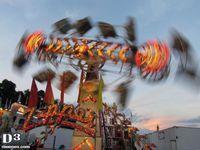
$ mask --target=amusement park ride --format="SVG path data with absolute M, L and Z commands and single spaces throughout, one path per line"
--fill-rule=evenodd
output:
M 157 82 L 167 78 L 169 74 L 171 52 L 167 44 L 156 40 L 149 41 L 142 45 L 136 45 L 135 28 L 134 20 L 130 18 L 125 26 L 121 26 L 127 36 L 119 36 L 116 31 L 115 27 L 110 24 L 103 22 L 98 22 L 97 25 L 101 33 L 94 38 L 86 38 L 86 33 L 94 27 L 91 23 L 89 18 L 84 18 L 73 24 L 66 18 L 59 21 L 54 24 L 54 31 L 48 36 L 39 31 L 31 33 L 27 33 L 23 36 L 19 46 L 19 50 L 14 62 L 15 67 L 22 68 L 34 56 L 38 62 L 49 62 L 57 68 L 61 64 L 68 63 L 68 65 L 81 72 L 78 97 L 78 106 L 64 103 L 64 91 L 78 78 L 72 71 L 66 71 L 60 76 L 61 84 L 59 88 L 62 92 L 59 104 L 47 103 L 46 108 L 41 110 L 34 107 L 26 107 L 19 104 L 13 104 L 11 111 L 18 110 L 26 119 L 22 126 L 18 129 L 27 131 L 40 126 L 47 126 L 49 135 L 54 133 L 55 129 L 60 127 L 73 128 L 74 130 L 72 141 L 72 148 L 76 150 L 81 149 L 117 149 L 117 144 L 121 149 L 124 144 L 125 149 L 133 149 L 132 145 L 139 145 L 144 137 L 137 134 L 137 128 L 133 127 L 131 121 L 125 117 L 125 115 L 119 112 L 116 104 L 109 106 L 102 101 L 102 93 L 104 86 L 103 77 L 102 73 L 111 71 L 102 68 L 112 62 L 112 63 L 118 66 L 121 64 L 119 75 L 124 68 L 127 80 L 124 84 L 131 82 L 134 78 L 138 77 L 150 82 Z M 45 70 L 34 76 L 34 79 L 40 82 L 46 81 L 50 78 L 52 79 L 58 74 L 51 70 Z M 184 53 L 183 47 L 176 47 L 181 44 L 184 40 L 179 40 L 174 46 L 180 53 Z M 122 145 L 117 138 L 117 132 L 124 140 Z M 146 149 L 154 148 L 154 144 L 146 144 Z M 123 94 L 123 86 L 121 86 L 121 90 Z M 41 144 L 40 139 L 37 145 Z M 134 139 L 133 141 L 127 139 Z M 47 137 L 43 137 L 45 140 Z

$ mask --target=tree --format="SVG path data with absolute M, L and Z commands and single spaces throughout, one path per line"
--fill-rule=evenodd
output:
M 0 107 L 6 108 L 4 107 L 10 108 L 11 106 L 14 102 L 18 102 L 19 99 L 21 103 L 22 104 L 27 106 L 30 94 L 30 90 L 28 89 L 24 91 L 16 91 L 16 84 L 11 81 L 4 79 L 0 84 Z M 37 108 L 43 107 L 45 106 L 44 101 L 45 92 L 43 90 L 39 90 L 38 93 L 38 103 Z
M 15 89 L 16 89 L 16 86 L 14 82 L 13 84 L 13 82 L 6 79 L 4 79 L 0 85 L 0 94 L 2 98 L 2 105 L 3 109 L 6 105 L 6 107 L 10 107 L 11 104 L 16 101 L 17 93 Z

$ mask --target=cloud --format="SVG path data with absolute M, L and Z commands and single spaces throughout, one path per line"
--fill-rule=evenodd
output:
M 65 14 L 67 18 L 71 18 L 76 19 L 80 16 L 80 13 L 78 9 L 70 9 L 69 11 L 69 9 L 65 11 Z
M 196 127 L 200 127 L 200 116 L 195 117 L 186 119 L 183 119 L 177 122 L 177 125 L 181 126 Z
M 143 116 L 136 113 L 133 115 L 132 122 L 135 123 L 143 123 L 148 121 L 152 119 L 151 118 L 147 116 Z
M 200 127 L 200 116 L 194 117 L 195 118 L 185 119 L 181 119 L 180 117 L 168 116 L 161 116 L 163 117 L 148 118 L 142 117 L 145 119 L 141 119 L 140 122 L 135 122 L 137 123 L 133 124 L 141 130 L 141 133 L 148 133 L 156 130 L 157 125 L 159 125 L 160 129 L 163 129 L 175 126 L 179 126 L 194 127 Z
M 200 102 L 196 99 L 199 99 L 199 95 L 198 95 L 178 86 L 173 86 L 176 84 L 166 83 L 168 84 L 153 87 L 151 86 L 148 90 L 148 87 L 142 87 L 144 86 L 139 87 L 138 91 L 135 91 L 134 96 L 133 94 L 134 99 L 130 102 L 128 106 L 131 111 L 137 112 L 137 117 L 136 121 L 133 121 L 133 123 L 136 127 L 146 129 L 152 130 L 156 130 L 157 123 L 160 127 L 160 129 L 168 128 L 174 126 L 198 126 L 195 123 L 191 124 L 183 122 L 186 118 L 192 118 L 192 116 L 196 116 L 199 112 L 197 107 Z M 197 123 L 200 118 L 199 116 L 199 118 L 195 118 L 192 120 L 187 120 L 191 122 L 193 122 L 192 121 Z
M 0 3 L 9 4 L 7 5 L 12 5 L 17 1 L 13 0 L 0 0 Z
M 165 2 L 167 1 L 157 0 L 151 0 L 149 1 L 150 5 L 149 6 L 152 12 L 152 18 L 156 19 L 156 20 L 163 16 L 167 11 L 169 3 Z
M 27 2 L 27 0 L 0 0 L 0 3 L 6 4 L 12 6 L 13 6 Z
M 164 129 L 169 127 L 171 126 L 175 126 L 178 119 L 179 121 L 179 118 L 178 117 L 170 116 L 163 116 L 161 117 L 149 118 L 142 120 L 141 121 L 141 122 L 135 124 L 135 126 L 141 128 L 151 130 L 156 130 L 157 125 L 159 125 L 160 129 Z
M 194 124 L 199 124 L 200 126 L 200 116 L 197 116 L 197 117 L 189 119 L 183 120 L 180 121 L 180 123 Z

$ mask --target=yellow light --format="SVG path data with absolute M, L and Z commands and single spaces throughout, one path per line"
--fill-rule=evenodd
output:
M 19 112 L 24 113 L 24 108 L 20 107 L 18 110 Z

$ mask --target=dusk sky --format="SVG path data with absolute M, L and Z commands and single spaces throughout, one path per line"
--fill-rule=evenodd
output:
M 189 40 L 197 54 L 200 52 L 200 42 L 199 38 L 200 32 L 200 21 L 199 17 L 200 11 L 200 0 L 113 0 L 30 0 L 0 0 L 0 81 L 6 78 L 16 83 L 17 87 L 17 90 L 23 90 L 31 88 L 32 74 L 36 72 L 43 67 L 35 63 L 32 63 L 23 74 L 18 73 L 13 70 L 12 61 L 16 51 L 16 46 L 25 30 L 31 31 L 42 30 L 46 33 L 51 32 L 51 25 L 55 22 L 63 18 L 68 17 L 74 20 L 80 19 L 87 16 L 91 16 L 93 22 L 102 21 L 108 22 L 117 25 L 121 25 L 125 23 L 127 15 L 135 17 L 137 24 L 138 43 L 141 44 L 148 40 L 155 39 L 157 38 L 170 43 L 170 29 L 173 27 L 184 34 Z M 140 128 L 144 128 L 152 130 L 156 130 L 156 125 L 159 124 L 161 129 L 177 125 L 200 127 L 200 97 L 199 90 L 193 93 L 193 89 L 188 88 L 184 88 L 185 84 L 179 84 L 175 82 L 172 74 L 174 70 L 172 68 L 172 73 L 166 83 L 153 86 L 138 79 L 133 83 L 131 95 L 129 97 L 128 109 L 138 116 L 136 126 Z M 110 103 L 115 102 L 116 96 L 110 91 L 104 92 L 104 101 Z M 67 94 L 65 102 L 74 103 L 77 99 L 77 91 L 70 91 L 72 92 Z M 105 78 L 105 84 L 107 81 L 114 80 L 108 74 Z M 54 94 L 58 99 L 59 91 L 54 87 Z M 37 84 L 39 88 L 45 89 L 45 85 Z M 172 62 L 171 66 L 176 66 Z

